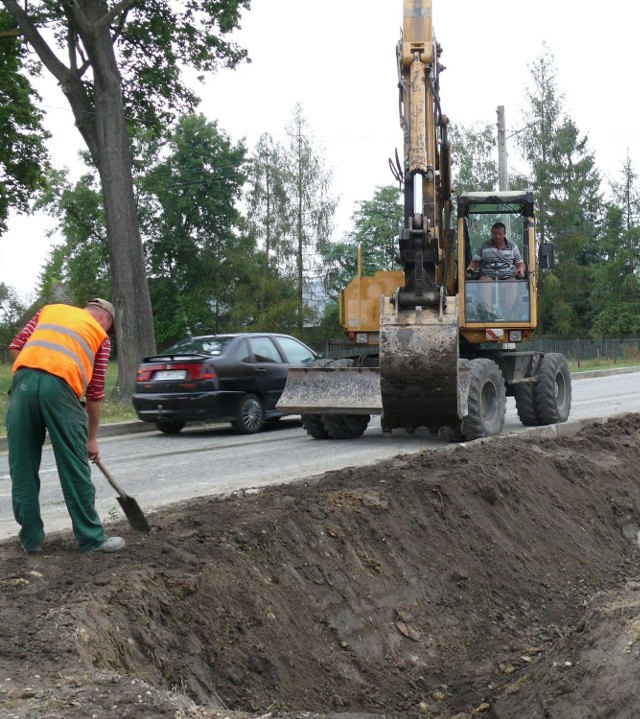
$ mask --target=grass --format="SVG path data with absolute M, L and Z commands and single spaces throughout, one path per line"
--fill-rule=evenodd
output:
M 602 370 L 625 367 L 640 366 L 640 358 L 626 359 L 615 361 L 607 359 L 593 359 L 581 360 L 579 363 L 573 359 L 568 361 L 569 367 L 571 372 L 580 372 L 596 370 Z

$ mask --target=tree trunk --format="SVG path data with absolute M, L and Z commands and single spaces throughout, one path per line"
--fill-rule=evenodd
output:
M 99 153 L 98 168 L 102 184 L 111 271 L 112 300 L 116 310 L 116 330 L 118 365 L 118 376 L 117 391 L 120 397 L 129 397 L 133 392 L 137 367 L 142 357 L 156 352 L 153 328 L 153 319 L 143 251 L 139 230 L 133 186 L 129 138 L 125 121 L 120 88 L 100 88 L 96 82 L 97 140 Z

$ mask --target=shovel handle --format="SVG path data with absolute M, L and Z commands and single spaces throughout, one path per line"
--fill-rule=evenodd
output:
M 111 485 L 117 492 L 121 497 L 126 498 L 128 497 L 127 493 L 120 487 L 116 481 L 109 472 L 99 460 L 95 460 L 94 462 L 106 478 Z

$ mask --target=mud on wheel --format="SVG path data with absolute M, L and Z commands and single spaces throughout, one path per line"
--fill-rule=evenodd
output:
M 329 435 L 324 427 L 321 419 L 321 415 L 317 414 L 302 414 L 301 417 L 303 429 L 314 439 L 328 439 Z
M 536 410 L 542 424 L 555 424 L 565 422 L 568 418 L 570 413 L 572 392 L 570 371 L 566 359 L 562 354 L 554 353 L 547 353 L 541 360 L 535 392 L 535 398 Z
M 470 360 L 470 380 L 468 398 L 468 413 L 463 420 L 462 434 L 466 440 L 495 435 L 500 433 L 504 423 L 506 408 L 506 390 L 503 376 L 498 366 L 494 361 L 484 358 Z
M 532 382 L 527 382 L 514 385 L 513 389 L 517 413 L 519 418 L 523 425 L 528 426 L 538 426 L 542 423 L 537 413 L 535 397 L 536 391 L 536 384 Z
M 361 436 L 365 431 L 370 420 L 370 415 L 351 414 L 347 415 L 329 414 L 321 415 L 322 424 L 329 438 L 334 439 L 353 439 Z

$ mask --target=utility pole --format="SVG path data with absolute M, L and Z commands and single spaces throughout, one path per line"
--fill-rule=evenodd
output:
M 505 113 L 504 106 L 497 106 L 497 134 L 498 156 L 498 168 L 499 190 L 504 191 L 508 190 L 508 178 L 507 157 L 506 134 Z

